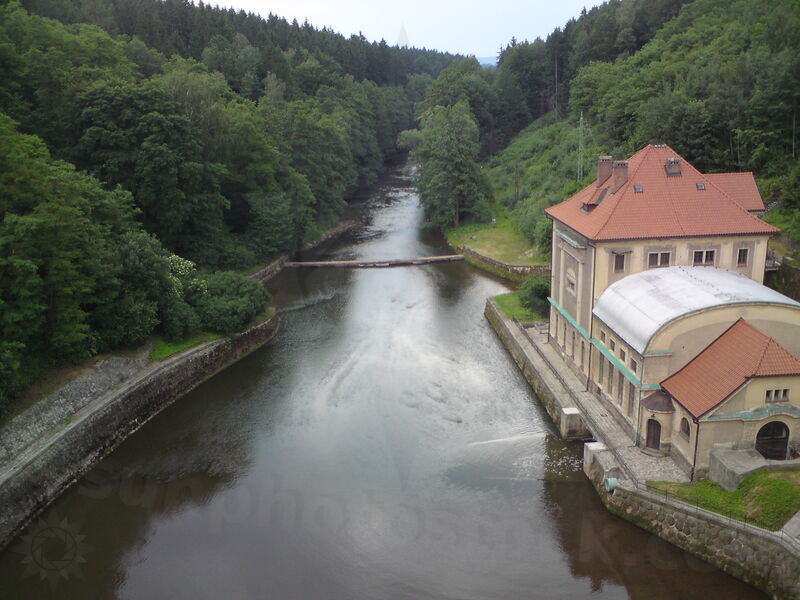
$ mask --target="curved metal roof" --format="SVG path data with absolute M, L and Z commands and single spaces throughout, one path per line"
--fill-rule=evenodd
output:
M 592 312 L 639 353 L 644 353 L 656 332 L 669 322 L 698 311 L 731 304 L 779 304 L 800 308 L 800 303 L 758 283 L 743 275 L 714 267 L 673 266 L 665 268 L 653 269 L 630 275 L 614 283 L 605 290 Z

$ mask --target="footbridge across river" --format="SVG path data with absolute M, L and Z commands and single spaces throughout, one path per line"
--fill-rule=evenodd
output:
M 366 261 L 360 260 L 305 261 L 303 262 L 286 262 L 284 266 L 287 268 L 382 268 L 421 265 L 434 263 L 464 261 L 464 255 L 456 254 L 458 255 L 449 255 L 433 256 L 399 259 L 373 260 Z

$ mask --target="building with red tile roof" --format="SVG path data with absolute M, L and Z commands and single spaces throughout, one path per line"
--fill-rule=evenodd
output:
M 671 456 L 694 478 L 708 472 L 710 449 L 717 443 L 763 450 L 762 454 L 785 458 L 794 444 L 800 452 L 800 373 L 792 373 L 800 364 L 800 303 L 763 286 L 768 239 L 779 231 L 759 218 L 764 206 L 752 173 L 703 174 L 666 144 L 648 145 L 623 162 L 608 156 L 598 158 L 596 180 L 570 198 L 544 211 L 553 221 L 549 336 L 552 344 L 637 445 L 649 452 Z
M 774 339 L 741 318 L 685 366 L 662 382 L 661 387 L 666 392 L 695 418 L 700 418 L 717 408 L 752 379 L 785 376 L 800 376 L 800 360 Z
M 550 217 L 590 240 L 599 241 L 775 234 L 779 231 L 748 211 L 763 211 L 764 205 L 751 173 L 702 174 L 667 145 L 648 145 L 625 161 L 610 163 L 610 157 L 601 157 L 597 180 L 565 201 L 546 210 Z

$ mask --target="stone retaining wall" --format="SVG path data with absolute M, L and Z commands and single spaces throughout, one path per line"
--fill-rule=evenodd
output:
M 550 275 L 550 269 L 549 265 L 512 265 L 492 258 L 482 254 L 464 245 L 454 248 L 463 255 L 467 261 L 477 267 L 499 275 L 515 281 L 519 281 L 530 275 L 535 275 L 549 279 Z
M 93 401 L 79 412 L 44 444 L 30 450 L 20 457 L 0 475 L 0 550 L 9 544 L 17 534 L 53 500 L 86 472 L 99 460 L 160 411 L 204 381 L 270 340 L 278 330 L 278 317 L 274 316 L 230 338 L 225 338 L 207 343 L 168 359 L 117 389 Z
M 757 528 L 658 494 L 636 488 L 630 482 L 622 481 L 609 493 L 604 484 L 607 477 L 614 476 L 612 459 L 609 452 L 601 448 L 592 450 L 587 443 L 585 455 L 584 470 L 609 511 L 701 558 L 737 578 L 765 591 L 776 599 L 800 599 L 800 545 L 796 546 L 784 535 Z
M 485 316 L 510 354 L 558 429 L 563 439 L 588 439 L 592 437 L 590 432 L 585 428 L 579 411 L 562 385 L 554 378 L 542 359 L 537 356 L 529 356 L 522 347 L 528 342 L 516 324 L 504 315 L 493 299 L 488 299 L 485 309 Z

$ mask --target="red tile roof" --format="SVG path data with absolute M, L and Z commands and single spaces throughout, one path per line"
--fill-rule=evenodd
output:
M 703 175 L 666 145 L 648 145 L 628 159 L 628 179 L 617 191 L 613 186 L 613 174 L 599 187 L 594 182 L 567 200 L 546 210 L 548 215 L 573 229 L 589 239 L 598 241 L 730 235 L 769 235 L 777 233 L 777 229 L 752 215 L 723 188 L 742 190 L 746 188 L 743 178 L 725 178 Z M 681 176 L 668 176 L 665 167 L 666 160 L 678 157 L 681 168 Z M 755 200 L 749 198 L 744 206 L 756 206 Z M 736 191 L 737 197 L 744 198 L 744 191 Z M 697 184 L 704 184 L 705 190 L 698 190 Z M 634 186 L 641 186 L 641 192 L 635 191 Z
M 800 360 L 773 339 L 744 320 L 740 319 L 679 371 L 664 380 L 661 384 L 662 388 L 695 417 L 700 417 L 719 405 L 750 378 L 766 376 L 800 375 Z
M 725 173 L 705 174 L 705 177 L 729 196 L 735 200 L 738 204 L 747 210 L 753 212 L 765 211 L 765 207 L 752 172 L 742 172 L 738 173 Z

